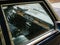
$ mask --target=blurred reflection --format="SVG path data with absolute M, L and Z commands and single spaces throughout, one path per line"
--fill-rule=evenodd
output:
M 34 38 L 38 36 L 39 35 L 40 35 L 49 30 L 54 28 L 54 24 L 51 19 L 46 12 L 39 3 L 35 3 L 37 4 L 31 4 L 17 5 L 13 5 L 3 6 L 3 8 L 2 8 L 4 12 L 8 22 L 10 29 L 11 32 L 13 37 L 12 39 L 14 40 L 15 45 L 25 45 L 23 44 Z

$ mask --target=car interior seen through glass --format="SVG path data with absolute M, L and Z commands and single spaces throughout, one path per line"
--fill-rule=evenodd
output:
M 47 13 L 40 3 L 31 3 L 27 4 L 17 4 L 11 5 L 13 4 L 9 5 L 2 5 L 2 8 L 4 16 L 5 16 L 8 23 L 8 25 L 10 29 L 12 35 L 12 39 L 13 39 L 15 45 L 22 45 L 32 39 L 40 35 L 45 32 L 50 30 L 54 28 L 54 24 L 52 20 Z

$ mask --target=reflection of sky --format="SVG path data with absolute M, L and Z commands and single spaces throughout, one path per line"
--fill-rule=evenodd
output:
M 27 9 L 29 10 L 24 12 L 30 14 L 30 15 L 40 19 L 53 25 L 53 23 L 49 16 L 48 15 L 41 6 L 41 5 L 37 3 L 35 4 L 30 4 L 20 5 L 16 5 L 19 7 L 23 9 Z M 15 6 L 15 8 L 16 8 L 16 7 Z

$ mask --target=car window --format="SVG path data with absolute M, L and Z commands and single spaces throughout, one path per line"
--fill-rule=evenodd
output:
M 32 4 L 17 5 L 8 5 L 2 6 L 2 8 L 5 18 L 6 16 L 6 20 L 8 23 L 8 25 L 10 29 L 10 31 L 12 35 L 12 40 L 13 40 L 15 45 L 22 45 L 27 42 L 36 37 L 46 32 L 47 31 L 48 31 L 54 28 L 54 24 L 52 20 L 42 6 L 38 3 L 34 3 Z

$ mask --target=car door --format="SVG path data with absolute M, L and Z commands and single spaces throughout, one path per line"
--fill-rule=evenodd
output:
M 54 22 L 58 19 L 55 17 L 57 17 L 53 12 L 49 5 L 48 6 L 49 2 L 48 4 L 46 0 L 45 1 L 41 1 L 31 2 L 24 2 L 20 3 L 22 2 L 18 3 L 14 3 L 6 4 L 1 4 L 1 13 L 2 11 L 1 20 L 1 25 L 3 32 L 6 42 L 6 45 L 9 45 L 7 44 L 12 45 L 35 45 L 39 42 L 41 42 L 50 36 L 58 32 L 56 28 L 56 23 Z M 5 32 L 7 33 L 4 33 Z M 6 35 L 8 36 L 5 36 Z

